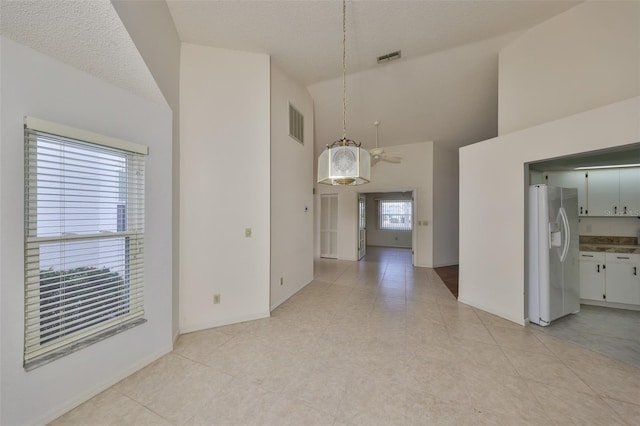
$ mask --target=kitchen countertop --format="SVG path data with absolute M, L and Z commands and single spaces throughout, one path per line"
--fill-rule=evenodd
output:
M 640 254 L 640 245 L 638 245 L 638 237 L 604 236 L 589 236 L 581 235 L 579 238 L 579 250 L 582 251 L 635 254 Z
M 640 246 L 636 245 L 620 245 L 598 244 L 580 244 L 579 251 L 603 252 L 612 253 L 640 254 Z

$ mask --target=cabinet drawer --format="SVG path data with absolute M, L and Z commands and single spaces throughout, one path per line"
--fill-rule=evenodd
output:
M 580 252 L 579 253 L 579 259 L 582 261 L 590 261 L 599 262 L 603 263 L 605 260 L 605 253 L 603 252 L 592 252 L 582 251 Z
M 636 264 L 640 262 L 640 255 L 636 254 L 616 253 L 605 253 L 605 260 L 607 264 L 612 262 L 619 263 L 636 263 Z

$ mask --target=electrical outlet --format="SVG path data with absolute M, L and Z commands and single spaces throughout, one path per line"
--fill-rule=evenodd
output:
M 216 304 L 220 304 L 221 298 L 220 294 L 214 294 L 213 297 L 213 303 Z
M 280 277 L 280 284 L 282 287 L 283 283 L 283 277 Z
M 252 229 L 250 228 L 245 228 L 245 236 L 246 238 L 250 238 L 252 235 Z

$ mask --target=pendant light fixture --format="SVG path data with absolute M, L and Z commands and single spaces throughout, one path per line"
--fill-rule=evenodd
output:
M 343 51 L 342 62 L 343 66 L 342 70 L 343 82 L 343 131 L 341 139 L 338 140 L 327 146 L 326 150 L 322 152 L 318 159 L 318 183 L 333 185 L 358 185 L 370 182 L 370 165 L 371 161 L 369 152 L 361 147 L 361 144 L 347 138 L 346 131 L 346 0 L 343 0 L 343 7 L 342 11 L 343 23 Z

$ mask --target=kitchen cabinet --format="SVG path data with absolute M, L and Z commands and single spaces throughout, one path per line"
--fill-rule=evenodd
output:
M 618 169 L 604 169 L 600 170 L 589 170 L 587 179 L 588 185 L 588 216 L 613 216 L 618 215 L 618 209 L 620 198 L 620 173 Z
M 588 173 L 587 184 L 588 194 L 588 216 L 640 216 L 640 168 L 621 168 L 616 169 L 590 170 Z
M 627 304 L 640 305 L 640 254 L 610 253 L 581 251 L 579 255 L 580 263 L 580 298 L 584 300 Z
M 631 216 L 640 217 L 640 167 L 628 168 L 563 171 L 549 171 L 544 173 L 544 178 L 547 185 L 568 188 L 577 188 L 578 194 L 579 216 L 598 216 L 602 217 Z
M 605 261 L 606 267 L 606 274 L 605 289 L 606 301 L 610 302 L 630 304 L 640 304 L 640 281 L 638 273 L 638 268 L 640 265 L 640 255 L 636 254 L 606 253 Z
M 546 172 L 545 175 L 546 182 L 548 186 L 562 187 L 567 188 L 577 188 L 578 192 L 578 201 L 579 215 L 583 216 L 587 214 L 587 173 L 584 171 L 553 171 L 551 172 Z
M 620 186 L 619 188 L 620 194 L 619 212 L 623 215 L 640 217 L 640 168 L 624 168 L 619 170 L 620 174 Z
M 579 270 L 580 272 L 580 299 L 604 301 L 605 289 L 605 258 L 604 253 L 594 252 L 580 252 L 579 256 L 580 262 Z

